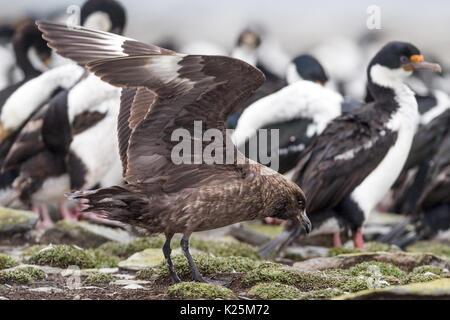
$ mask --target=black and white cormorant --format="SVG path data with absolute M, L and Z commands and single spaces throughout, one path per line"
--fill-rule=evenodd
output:
M 89 189 L 100 183 L 107 175 L 115 184 L 121 181 L 117 141 L 110 138 L 116 130 L 116 123 L 120 102 L 120 89 L 105 83 L 92 74 L 78 80 L 70 87 L 58 93 L 46 104 L 33 114 L 24 126 L 8 153 L 3 168 L 19 171 L 11 186 L 9 197 L 5 197 L 5 201 L 11 202 L 17 198 L 26 205 L 30 205 L 40 214 L 42 226 L 47 227 L 51 225 L 47 210 L 47 205 L 58 205 L 63 218 L 71 218 L 70 212 L 67 208 L 63 194 L 73 189 Z M 81 23 L 106 29 L 102 31 L 122 32 L 126 20 L 124 7 L 114 0 L 88 0 L 82 8 L 81 15 Z M 85 70 L 80 66 L 72 64 L 68 67 L 78 72 L 78 79 Z M 69 71 L 65 65 L 59 68 L 62 74 Z M 58 77 L 54 77 L 55 83 L 58 83 Z M 115 167 L 115 175 L 110 172 Z M 66 78 L 59 78 L 60 82 Z
M 344 98 L 338 93 L 325 87 L 328 77 L 320 62 L 311 55 L 303 54 L 295 58 L 289 66 L 287 72 L 287 79 L 290 84 L 282 89 L 257 101 L 245 109 L 238 121 L 237 127 L 233 135 L 233 142 L 243 153 L 249 156 L 249 139 L 257 136 L 257 129 L 279 129 L 279 149 L 275 150 L 276 145 L 268 145 L 266 150 L 260 150 L 263 145 L 257 143 L 258 149 L 265 155 L 267 151 L 278 152 L 279 156 L 279 173 L 285 173 L 297 165 L 299 155 L 309 144 L 316 135 L 321 133 L 330 121 L 341 114 L 341 104 Z
M 339 236 L 342 225 L 352 231 L 355 247 L 363 248 L 362 225 L 369 214 L 388 191 L 399 175 L 407 158 L 419 120 L 418 106 L 413 92 L 404 83 L 404 79 L 412 74 L 414 69 L 429 69 L 440 72 L 440 66 L 426 62 L 418 49 L 410 43 L 402 42 L 390 42 L 381 49 L 371 61 L 367 69 L 368 87 L 375 101 L 341 116 L 332 121 L 322 133 L 310 145 L 303 153 L 295 170 L 293 180 L 304 189 L 308 200 L 307 211 L 317 233 L 323 227 Z M 301 230 L 296 226 L 292 227 L 288 226 L 287 230 L 261 248 L 260 255 L 265 255 L 288 244 L 300 234 Z M 335 236 L 335 245 L 339 244 L 339 238 Z

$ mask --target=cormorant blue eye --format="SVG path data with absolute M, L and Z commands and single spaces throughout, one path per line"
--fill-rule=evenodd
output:
M 403 64 L 405 64 L 409 62 L 409 58 L 405 56 L 401 56 L 400 58 L 400 62 Z

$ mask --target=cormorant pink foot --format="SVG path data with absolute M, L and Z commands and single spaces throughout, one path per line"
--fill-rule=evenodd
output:
M 353 236 L 354 247 L 359 249 L 362 250 L 364 249 L 364 242 L 363 237 L 362 228 L 358 228 Z
M 333 235 L 333 247 L 341 247 L 342 245 L 341 237 L 340 236 L 340 232 L 335 232 Z
M 45 205 L 32 205 L 32 210 L 38 214 L 39 218 L 39 219 L 35 227 L 36 230 L 46 230 L 51 228 L 55 225 L 51 218 L 49 214 L 48 209 Z

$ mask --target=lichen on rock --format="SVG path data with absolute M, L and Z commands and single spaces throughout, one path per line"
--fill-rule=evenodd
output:
M 234 295 L 231 290 L 222 286 L 215 284 L 208 283 L 188 282 L 180 282 L 182 283 L 175 284 L 169 287 L 167 291 L 167 295 L 172 298 L 181 299 L 233 299 Z

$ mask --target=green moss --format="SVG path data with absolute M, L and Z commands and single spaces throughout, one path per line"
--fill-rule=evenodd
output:
M 103 250 L 105 253 L 122 258 L 127 258 L 133 254 L 144 250 L 150 248 L 162 248 L 165 241 L 163 237 L 156 236 L 154 237 L 145 237 L 133 240 L 127 243 L 120 243 L 112 241 L 107 242 L 98 247 L 98 249 Z M 172 247 L 176 247 L 175 242 Z
M 344 292 L 339 289 L 335 288 L 327 288 L 329 289 L 316 290 L 308 292 L 303 295 L 302 299 L 306 300 L 317 299 L 329 299 L 342 295 L 343 293 Z
M 363 290 L 368 288 L 368 282 L 366 278 L 362 277 L 356 277 L 349 275 L 346 270 L 311 271 L 312 272 L 301 271 L 284 267 L 274 266 L 267 267 L 259 267 L 247 273 L 243 279 L 243 283 L 252 285 L 260 283 L 271 283 L 275 282 L 293 286 L 302 291 L 310 292 L 314 290 L 317 291 L 317 297 L 311 294 L 307 296 L 308 299 L 317 298 L 322 294 L 319 290 L 326 290 L 332 288 L 343 291 L 352 292 Z
M 26 267 L 20 267 L 15 270 L 17 270 L 22 271 L 29 274 L 33 279 L 34 280 L 41 280 L 46 278 L 47 276 L 44 271 L 40 270 L 41 269 L 34 267 L 28 266 Z
M 367 280 L 367 278 L 361 277 L 354 277 L 352 278 L 343 278 L 342 280 L 337 286 L 339 289 L 345 292 L 357 292 L 359 291 L 368 289 L 370 284 Z
M 38 218 L 35 212 L 30 211 L 18 210 L 2 207 L 0 207 L 0 228 L 4 228 L 6 226 L 10 227 L 23 225 L 28 223 L 32 223 L 33 221 L 37 222 Z
M 257 267 L 258 263 L 251 259 L 243 257 L 215 257 L 201 254 L 203 255 L 193 255 L 193 258 L 199 270 L 202 275 L 209 275 L 219 273 L 247 272 Z M 191 275 L 191 270 L 186 259 L 183 255 L 175 255 L 172 259 L 174 265 L 177 272 L 181 279 L 190 279 Z M 159 279 L 167 279 L 169 276 L 169 270 L 166 262 L 164 261 L 155 267 L 155 273 Z
M 84 284 L 91 285 L 105 284 L 115 281 L 115 279 L 113 275 L 101 273 L 95 272 L 91 274 L 84 280 Z
M 442 256 L 450 257 L 450 246 L 448 245 L 441 244 L 428 242 L 426 241 L 420 241 L 409 247 L 408 246 L 407 251 L 412 252 L 427 252 Z
M 28 284 L 34 282 L 34 280 L 32 276 L 28 273 L 22 270 L 16 269 L 12 270 L 6 271 L 1 271 L 0 274 L 0 283 L 5 283 L 24 284 Z
M 94 261 L 94 267 L 97 268 L 110 268 L 117 267 L 120 260 L 119 257 L 109 254 L 102 250 L 98 249 L 91 249 L 86 251 L 93 257 Z
M 441 278 L 440 276 L 433 273 L 425 273 L 423 274 L 410 274 L 404 282 L 404 284 L 414 283 L 423 282 L 427 282 L 439 279 Z
M 3 269 L 10 268 L 18 265 L 18 263 L 16 260 L 9 256 L 2 254 L 0 254 L 0 270 Z
M 365 262 L 358 264 L 354 266 L 348 270 L 349 274 L 356 276 L 375 277 L 380 274 L 381 276 L 394 277 L 398 279 L 406 278 L 406 273 L 397 267 L 391 264 L 380 262 L 372 261 L 370 262 Z
M 41 270 L 37 268 L 31 267 L 23 267 L 5 271 L 0 271 L 0 283 L 28 284 L 32 283 L 37 280 L 40 280 L 46 278 L 46 274 Z
M 190 241 L 190 247 L 212 254 L 216 256 L 226 257 L 233 256 L 238 256 L 245 257 L 253 259 L 258 260 L 260 259 L 256 247 L 240 242 L 230 242 L 208 241 L 200 240 L 193 238 Z
M 447 275 L 449 274 L 448 270 L 438 266 L 428 265 L 423 265 L 425 266 L 420 266 L 413 269 L 411 273 L 412 274 L 419 274 L 432 273 L 438 275 Z
M 360 250 L 352 248 L 338 247 L 333 247 L 335 248 L 330 248 L 327 255 L 328 257 L 332 257 L 337 256 L 343 254 L 358 253 L 362 252 Z
M 234 297 L 233 293 L 230 289 L 223 287 L 219 285 L 206 283 L 188 282 L 183 282 L 170 286 L 167 291 L 167 295 L 172 298 L 183 299 L 233 299 Z
M 148 268 L 140 270 L 136 273 L 136 278 L 142 280 L 150 280 L 151 277 L 155 275 L 155 270 L 152 268 Z
M 40 265 L 47 265 L 55 267 L 66 268 L 72 265 L 75 265 L 81 268 L 91 268 L 95 266 L 95 262 L 92 256 L 86 252 L 81 249 L 77 248 L 73 246 L 65 245 L 57 245 L 53 246 L 50 246 L 46 248 L 31 256 L 29 260 L 30 263 Z
M 254 286 L 248 291 L 248 295 L 257 297 L 261 299 L 270 300 L 298 300 L 303 298 L 304 293 L 295 287 L 293 286 L 275 282 L 270 282 L 266 283 L 261 283 Z
M 392 249 L 390 245 L 385 243 L 377 242 L 366 242 L 364 245 L 364 251 L 367 252 L 387 252 L 391 250 Z
M 277 267 L 269 267 L 267 268 L 257 268 L 247 273 L 244 278 L 243 282 L 251 285 L 263 282 L 276 282 L 289 285 L 293 285 L 303 291 L 308 291 L 316 289 L 323 289 L 335 286 L 335 280 L 322 272 L 306 272 L 290 269 L 285 269 Z

